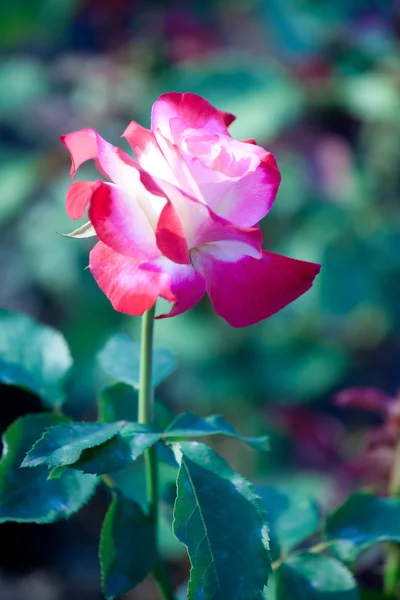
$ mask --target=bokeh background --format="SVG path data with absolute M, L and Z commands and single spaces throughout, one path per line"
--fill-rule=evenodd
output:
M 400 328 L 400 220 L 399 199 L 400 177 L 400 13 L 395 3 L 376 0 L 195 0 L 180 3 L 149 0 L 17 0 L 0 3 L 0 306 L 27 313 L 62 330 L 71 347 L 75 363 L 69 386 L 68 411 L 78 419 L 95 419 L 95 398 L 103 382 L 95 356 L 114 331 L 128 331 L 137 337 L 139 321 L 114 312 L 86 269 L 91 240 L 67 240 L 55 234 L 76 228 L 65 215 L 64 202 L 69 183 L 69 157 L 58 136 L 83 127 L 93 127 L 110 141 L 128 149 L 119 138 L 131 118 L 148 127 L 151 103 L 163 92 L 172 90 L 198 92 L 221 109 L 238 115 L 230 130 L 237 139 L 252 138 L 276 155 L 283 179 L 275 206 L 263 224 L 265 248 L 297 258 L 319 262 L 324 266 L 313 289 L 301 299 L 267 321 L 246 329 L 234 330 L 212 312 L 208 299 L 185 315 L 156 323 L 156 342 L 177 352 L 180 369 L 160 388 L 158 396 L 172 411 L 221 412 L 245 433 L 270 433 L 272 451 L 260 458 L 233 444 L 219 446 L 232 465 L 257 482 L 299 483 L 325 505 L 344 495 L 355 483 L 346 471 L 346 459 L 357 445 L 358 431 L 371 423 L 371 417 L 338 409 L 331 400 L 340 389 L 353 385 L 375 385 L 392 394 L 399 384 Z M 0 596 L 6 600 L 94 600 L 100 598 L 96 548 L 99 526 L 108 502 L 107 491 L 101 494 L 69 523 L 49 526 L 3 525 L 0 529 Z M 33 396 L 3 386 L 0 423 L 3 430 L 19 414 L 41 408 Z M 186 564 L 178 547 L 170 545 L 170 567 L 178 583 L 183 581 Z M 91 166 L 81 169 L 77 179 L 91 179 Z M 150 588 L 129 598 L 152 598 Z

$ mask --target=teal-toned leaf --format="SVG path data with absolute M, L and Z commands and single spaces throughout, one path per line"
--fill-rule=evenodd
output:
M 276 576 L 276 600 L 358 600 L 359 594 L 356 582 L 352 574 L 345 566 L 335 559 L 323 555 L 307 553 L 300 553 L 292 556 L 279 567 Z
M 152 571 L 156 561 L 156 537 L 154 527 L 150 519 L 135 502 L 126 498 L 120 493 L 115 490 L 111 505 L 106 515 L 102 528 L 99 554 L 102 578 L 102 585 L 104 593 L 109 600 L 128 591 L 139 583 Z
M 97 235 L 95 230 L 93 226 L 89 220 L 88 222 L 84 224 L 72 232 L 67 234 L 59 233 L 62 237 L 72 238 L 77 239 L 92 237 Z
M 244 437 L 237 433 L 233 426 L 228 423 L 221 415 L 212 415 L 202 419 L 193 413 L 188 412 L 180 415 L 171 423 L 162 436 L 169 438 L 175 438 L 198 437 L 213 435 L 223 435 L 236 438 L 257 449 L 264 449 L 268 447 L 268 438 L 264 436 L 255 438 Z
M 47 407 L 52 408 L 61 405 L 65 399 L 63 385 L 72 361 L 68 347 L 61 333 L 50 327 L 39 324 L 25 315 L 0 310 L 0 381 L 5 384 L 20 386 L 28 389 L 39 396 Z
M 102 474 L 115 472 L 128 467 L 133 464 L 140 455 L 148 448 L 158 442 L 162 434 L 153 432 L 148 426 L 135 423 L 126 423 L 117 435 L 100 445 L 83 451 L 79 459 L 73 464 L 73 468 L 80 470 L 86 473 Z
M 177 460 L 180 466 L 177 481 L 177 496 L 174 509 L 174 533 L 187 547 L 192 566 L 189 585 L 188 600 L 248 600 L 256 595 L 266 583 L 270 566 L 268 551 L 268 532 L 264 517 L 264 511 L 255 492 L 250 483 L 233 471 L 221 457 L 206 445 L 195 442 L 180 442 L 173 445 Z
M 128 334 L 117 334 L 110 339 L 99 354 L 99 362 L 104 371 L 117 380 L 131 385 L 137 390 L 139 386 L 140 344 L 132 339 Z M 170 375 L 176 369 L 176 363 L 174 355 L 168 350 L 164 349 L 154 349 L 153 354 L 153 370 L 152 383 L 154 388 Z
M 172 507 L 168 506 L 171 499 L 173 505 L 174 498 L 168 498 L 168 505 L 164 498 L 169 495 L 170 488 L 175 487 L 177 468 L 176 461 L 174 469 L 168 464 L 159 462 L 158 468 L 159 484 L 160 508 L 158 526 L 158 543 L 160 555 L 168 559 L 176 559 L 181 557 L 186 553 L 186 549 L 173 534 L 172 529 Z M 137 462 L 130 467 L 113 473 L 109 476 L 116 488 L 120 490 L 124 497 L 128 498 L 138 504 L 144 512 L 148 512 L 148 506 L 146 490 L 146 482 L 145 465 L 141 462 Z
M 270 529 L 272 559 L 276 560 L 282 552 L 286 554 L 304 540 L 317 531 L 320 518 L 318 506 L 311 497 L 295 489 L 291 490 L 287 493 L 275 487 L 265 486 L 261 488 L 257 488 L 262 503 L 267 512 L 267 516 Z
M 123 383 L 117 383 L 104 388 L 100 393 L 98 400 L 99 421 L 104 422 L 113 422 L 121 420 L 132 421 L 136 421 L 138 416 L 138 391 L 130 385 Z M 154 411 L 155 428 L 162 430 L 166 427 L 173 417 L 172 411 L 155 398 Z
M 67 469 L 60 480 L 47 481 L 48 473 L 47 467 L 43 465 L 32 469 L 21 469 L 20 465 L 27 452 L 46 428 L 66 422 L 65 418 L 48 413 L 23 416 L 10 426 L 3 437 L 4 450 L 0 466 L 0 522 L 10 521 L 48 523 L 68 517 L 80 509 L 91 497 L 98 482 L 98 478 Z
M 84 449 L 96 447 L 113 437 L 126 425 L 120 422 L 107 424 L 99 423 L 84 423 L 72 422 L 70 423 L 65 423 L 51 427 L 44 432 L 42 436 L 34 445 L 27 455 L 22 463 L 21 467 L 35 467 L 39 465 L 46 464 L 50 467 L 56 467 L 70 465 L 78 461 Z
M 334 542 L 333 547 L 336 555 L 344 562 L 353 562 L 361 552 L 374 543 L 387 542 L 400 542 L 400 498 L 381 498 L 368 494 L 359 493 L 352 496 L 327 519 L 325 529 L 325 535 L 327 540 Z
M 61 467 L 56 467 L 51 470 L 47 478 L 47 480 L 55 480 L 60 479 L 67 469 L 67 467 L 63 466 L 59 466 Z
M 114 422 L 119 420 L 136 421 L 138 417 L 138 392 L 130 385 L 123 383 L 116 383 L 105 388 L 101 391 L 98 400 L 98 418 L 100 422 Z

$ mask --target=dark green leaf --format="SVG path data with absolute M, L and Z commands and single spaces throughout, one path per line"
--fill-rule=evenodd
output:
M 353 562 L 360 553 L 369 546 L 375 543 L 392 541 L 400 543 L 400 498 L 381 498 L 368 494 L 359 493 L 352 496 L 327 519 L 325 530 L 327 540 L 333 541 L 335 554 L 344 562 Z
M 334 559 L 323 555 L 307 553 L 300 553 L 292 556 L 279 567 L 276 576 L 276 600 L 357 600 L 359 596 L 357 584 L 351 572 L 343 565 Z
M 12 313 L 7 311 L 0 311 L 0 381 L 6 384 L 24 387 L 41 397 L 45 405 L 50 408 L 61 405 L 64 400 L 64 382 L 72 361 L 68 347 L 61 333 L 52 328 L 40 324 L 25 315 Z
M 98 474 L 111 473 L 125 468 L 133 464 L 136 459 L 148 448 L 158 442 L 162 434 L 152 432 L 149 427 L 135 423 L 126 423 L 118 434 L 99 446 L 92 448 L 83 451 L 79 460 L 73 464 L 73 467 L 86 473 L 94 473 Z
M 163 435 L 164 437 L 171 438 L 196 437 L 200 437 L 212 435 L 223 435 L 236 438 L 244 442 L 257 449 L 266 449 L 268 442 L 268 437 L 264 437 L 252 438 L 244 437 L 237 433 L 233 426 L 228 423 L 221 415 L 212 415 L 202 419 L 193 413 L 188 412 L 180 415 L 172 422 Z
M 268 532 L 264 517 L 264 511 L 255 492 L 249 482 L 233 471 L 222 458 L 206 445 L 195 442 L 181 442 L 173 445 L 177 460 L 180 466 L 177 482 L 177 496 L 174 509 L 174 532 L 178 539 L 187 546 L 192 566 L 188 596 L 188 600 L 249 600 L 266 585 L 270 562 L 268 552 Z
M 154 527 L 149 517 L 143 513 L 139 505 L 118 492 L 114 492 L 112 502 L 104 521 L 101 536 L 99 553 L 102 577 L 102 587 L 107 599 L 112 599 L 136 586 L 152 571 L 156 561 L 156 539 Z
M 177 471 L 177 466 L 174 468 L 167 464 L 159 462 L 159 486 L 160 506 L 158 535 L 159 553 L 167 558 L 173 558 L 182 557 L 186 552 L 185 548 L 172 533 L 172 510 L 164 501 L 165 496 L 169 495 L 170 488 L 177 488 L 175 484 Z M 110 478 L 114 484 L 121 492 L 125 497 L 130 499 L 137 503 L 145 513 L 148 509 L 148 504 L 146 494 L 146 477 L 144 463 L 138 461 L 130 467 L 111 474 Z M 174 496 L 170 501 L 174 502 Z
M 107 387 L 101 391 L 98 401 L 99 421 L 104 422 L 114 422 L 119 420 L 136 421 L 138 414 L 138 392 L 130 385 L 123 383 L 117 383 Z M 173 416 L 171 410 L 159 402 L 155 399 L 154 413 L 155 421 L 155 428 L 163 430 L 171 420 Z
M 49 471 L 45 465 L 30 469 L 21 469 L 20 465 L 27 452 L 47 427 L 66 422 L 65 418 L 47 413 L 22 416 L 10 426 L 3 437 L 4 448 L 2 460 L 0 464 L 0 522 L 12 521 L 23 522 L 49 523 L 62 518 L 67 518 L 78 510 L 89 500 L 99 480 L 92 475 L 87 475 L 67 469 L 60 480 L 47 481 Z
M 117 380 L 131 385 L 137 390 L 139 386 L 140 344 L 132 339 L 128 334 L 117 334 L 110 339 L 99 354 L 99 362 L 104 371 Z M 168 350 L 164 349 L 154 349 L 153 354 L 153 370 L 152 383 L 154 388 L 171 374 L 176 369 L 176 363 L 174 355 Z
M 50 467 L 55 467 L 71 465 L 79 460 L 83 450 L 98 446 L 111 438 L 124 428 L 125 424 L 121 422 L 107 424 L 99 423 L 82 423 L 72 422 L 57 425 L 46 430 L 42 436 L 34 445 L 27 455 L 22 463 L 21 467 L 35 467 L 42 464 L 46 464 Z
M 378 590 L 372 589 L 360 589 L 361 599 L 362 600 L 396 600 L 395 596 L 388 595 Z
M 133 386 L 123 383 L 117 383 L 107 387 L 101 391 L 98 401 L 98 410 L 99 414 L 98 418 L 100 422 L 114 422 L 119 420 L 136 421 L 138 416 L 138 392 L 131 387 Z
M 293 489 L 288 494 L 277 488 L 267 486 L 256 489 L 260 495 L 262 503 L 267 512 L 268 523 L 270 527 L 271 547 L 272 557 L 274 561 L 282 553 L 286 554 L 304 540 L 314 533 L 318 528 L 320 515 L 318 508 L 314 500 L 305 494 Z

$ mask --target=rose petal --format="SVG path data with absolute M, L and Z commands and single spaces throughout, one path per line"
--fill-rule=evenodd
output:
M 207 281 L 207 291 L 216 312 L 226 320 L 232 327 L 241 327 L 251 325 L 269 317 L 280 310 L 306 292 L 312 285 L 314 279 L 320 269 L 320 265 L 312 263 L 301 261 L 264 251 L 262 259 L 258 259 L 248 256 L 239 258 L 235 263 L 213 257 L 212 251 L 203 249 L 192 254 L 192 261 L 195 268 L 201 272 Z
M 154 305 L 158 297 L 162 297 L 174 304 L 170 312 L 157 318 L 175 316 L 193 307 L 203 296 L 205 292 L 205 280 L 191 265 L 178 265 L 164 257 L 150 261 L 137 260 L 118 254 L 100 241 L 92 250 L 90 256 L 90 269 L 99 286 L 111 302 L 115 310 L 135 316 L 139 316 Z
M 157 316 L 158 319 L 176 316 L 188 310 L 197 304 L 203 297 L 206 291 L 206 283 L 202 275 L 198 272 L 190 265 L 183 265 L 174 263 L 164 257 L 143 265 L 145 269 L 161 269 L 169 278 L 169 284 L 171 293 L 175 296 L 175 301 L 173 307 L 168 313 Z
M 259 222 L 268 212 L 272 206 L 277 194 L 281 179 L 280 173 L 275 160 L 272 154 L 267 153 L 261 158 L 259 166 L 254 171 L 249 173 L 243 177 L 229 189 L 227 193 L 218 204 L 213 206 L 215 212 L 234 223 L 244 226 L 250 227 Z
M 108 298 L 115 310 L 135 316 L 139 316 L 152 307 L 160 296 L 171 302 L 175 302 L 175 297 L 170 289 L 169 278 L 165 273 L 159 270 L 144 269 L 143 265 L 148 264 L 147 260 L 136 259 L 119 254 L 101 242 L 98 242 L 91 251 L 89 267 L 98 285 Z
M 217 242 L 223 240 L 241 240 L 255 248 L 261 252 L 262 234 L 258 227 L 249 228 L 239 227 L 234 225 L 225 219 L 217 215 L 206 205 L 200 202 L 167 182 L 154 178 L 151 180 L 158 185 L 167 200 L 173 207 L 176 212 L 176 219 L 181 223 L 189 250 L 202 245 Z M 163 222 L 163 228 L 168 230 L 168 222 Z M 149 182 L 144 185 L 147 185 L 152 189 Z M 175 232 L 172 228 L 171 234 Z M 172 212 L 172 208 L 168 209 Z
M 71 175 L 73 178 L 77 170 L 82 164 L 88 160 L 93 159 L 98 163 L 101 171 L 112 181 L 122 187 L 129 189 L 135 176 L 134 171 L 136 163 L 131 157 L 122 150 L 105 141 L 94 129 L 83 129 L 61 136 L 61 140 L 70 153 L 72 162 L 71 171 Z
M 132 258 L 154 258 L 160 255 L 154 232 L 144 212 L 133 196 L 126 194 L 123 189 L 111 183 L 101 182 L 96 188 L 93 193 L 89 210 L 89 218 L 100 240 L 117 252 Z
M 66 201 L 66 211 L 69 217 L 74 220 L 82 218 L 91 199 L 93 191 L 99 182 L 76 182 L 72 183 L 68 191 Z
M 165 156 L 160 148 L 153 132 L 141 126 L 133 120 L 128 126 L 122 136 L 128 141 L 141 167 L 149 173 L 174 184 L 178 183 L 176 176 L 167 161 Z
M 160 216 L 157 226 L 156 235 L 157 245 L 161 252 L 168 258 L 176 263 L 183 264 L 190 264 L 190 259 L 188 245 L 183 227 L 176 211 L 171 203 L 168 201 Z
M 171 132 L 170 119 L 179 119 L 182 123 L 181 131 L 187 128 L 205 129 L 214 133 L 227 133 L 227 126 L 232 122 L 234 117 L 217 109 L 206 100 L 196 94 L 171 92 L 160 96 L 158 100 L 153 104 L 151 123 L 151 129 L 154 131 L 159 129 L 166 138 L 173 142 L 177 143 L 180 141 L 176 137 L 179 133 L 179 127 Z

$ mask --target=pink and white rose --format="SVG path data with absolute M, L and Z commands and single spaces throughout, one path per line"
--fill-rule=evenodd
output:
M 159 296 L 173 303 L 171 310 L 160 317 L 173 317 L 193 307 L 207 292 L 217 313 L 234 327 L 251 325 L 274 314 L 308 290 L 320 269 L 319 265 L 282 256 L 262 249 L 262 236 L 258 223 L 269 211 L 275 199 L 280 182 L 280 175 L 274 156 L 251 141 L 236 141 L 227 131 L 235 116 L 218 110 L 198 95 L 172 92 L 161 96 L 153 105 L 150 131 L 132 122 L 123 134 L 134 152 L 137 162 L 122 150 L 110 144 L 91 128 L 67 134 L 61 138 L 72 157 L 72 177 L 83 162 L 93 158 L 99 171 L 106 181 L 72 183 L 67 196 L 67 213 L 73 219 L 82 218 L 87 208 L 91 226 L 84 228 L 85 234 L 93 233 L 99 240 L 90 253 L 90 271 L 116 310 L 132 315 L 140 315 L 154 305 Z

